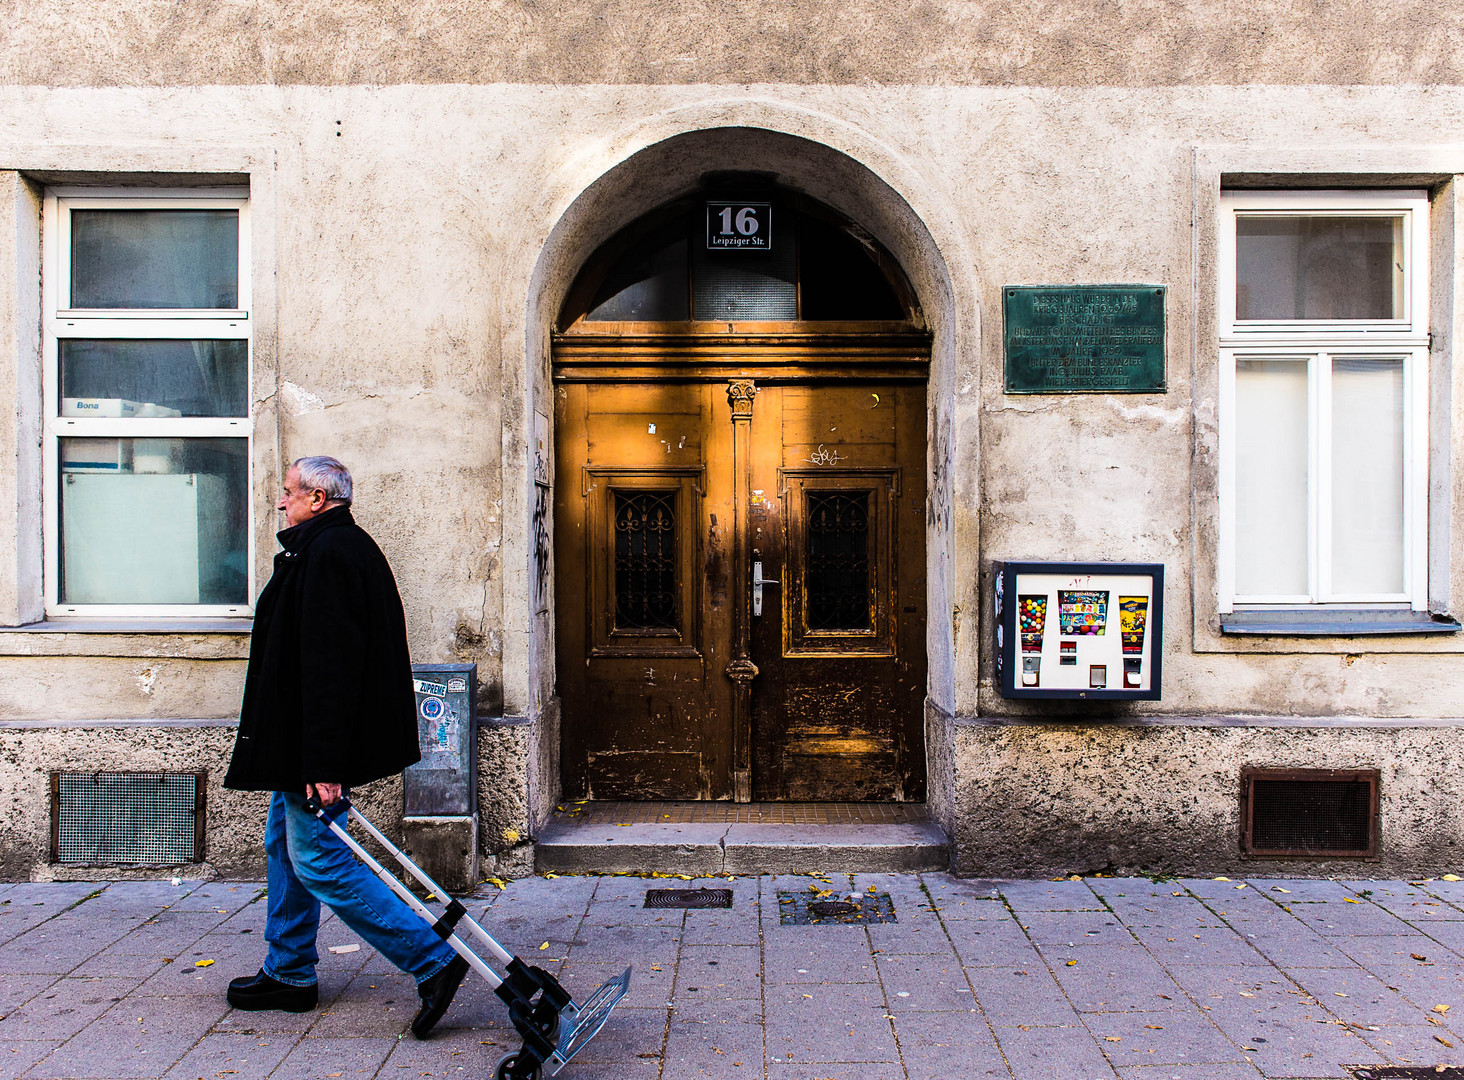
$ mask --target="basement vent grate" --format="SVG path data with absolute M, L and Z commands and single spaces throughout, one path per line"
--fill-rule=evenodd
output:
M 733 890 L 716 888 L 699 888 L 697 889 L 655 889 L 647 890 L 644 904 L 645 908 L 720 909 L 732 908 Z
M 850 894 L 850 899 L 832 897 L 820 898 L 816 895 L 778 891 L 780 925 L 808 925 L 893 923 L 897 920 L 892 900 L 887 893 Z
M 1246 768 L 1242 772 L 1242 848 L 1245 854 L 1297 858 L 1338 857 L 1372 857 L 1377 855 L 1379 806 L 1379 772 L 1375 770 L 1341 771 L 1331 770 Z
M 1435 1066 L 1414 1066 L 1344 1065 L 1343 1068 L 1352 1073 L 1356 1080 L 1464 1080 L 1464 1067 L 1439 1065 Z
M 89 865 L 168 865 L 203 861 L 203 841 L 205 774 L 150 772 L 51 773 L 51 858 L 54 863 Z

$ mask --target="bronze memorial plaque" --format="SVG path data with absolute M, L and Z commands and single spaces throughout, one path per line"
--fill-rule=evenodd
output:
M 1102 285 L 1094 286 L 1008 286 L 1003 289 L 1005 384 L 1006 393 L 1153 393 L 1166 391 L 1164 302 L 1166 287 L 1153 285 Z

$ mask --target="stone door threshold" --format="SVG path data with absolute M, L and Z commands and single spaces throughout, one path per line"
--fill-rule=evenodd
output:
M 768 802 L 736 803 L 724 801 L 585 801 L 564 803 L 556 807 L 555 818 L 599 824 L 723 823 L 774 824 L 916 824 L 930 821 L 924 803 L 836 802 Z
M 536 867 L 539 872 L 582 873 L 678 873 L 700 876 L 825 872 L 861 873 L 941 870 L 949 868 L 949 839 L 941 828 L 926 817 L 923 805 L 848 803 L 798 804 L 664 803 L 567 803 L 541 831 L 536 844 Z

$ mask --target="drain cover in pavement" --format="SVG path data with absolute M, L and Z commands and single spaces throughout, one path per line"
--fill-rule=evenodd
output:
M 1464 1067 L 1450 1066 L 1413 1066 L 1352 1065 L 1344 1067 L 1358 1080 L 1464 1080 Z
M 778 891 L 780 923 L 790 925 L 893 923 L 898 922 L 889 894 L 860 894 L 857 900 L 851 901 L 826 898 L 820 899 L 815 895 Z
M 698 888 L 700 889 L 657 889 L 647 890 L 644 903 L 644 908 L 678 908 L 701 909 L 732 908 L 732 889 L 722 889 Z

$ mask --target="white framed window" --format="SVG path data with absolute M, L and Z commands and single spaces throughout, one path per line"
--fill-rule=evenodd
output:
M 1427 609 L 1428 307 L 1428 202 L 1424 191 L 1248 191 L 1222 193 L 1219 253 L 1220 378 L 1219 383 L 1221 549 L 1219 563 L 1220 609 L 1322 605 Z
M 251 612 L 253 562 L 249 470 L 252 443 L 249 209 L 247 189 L 198 190 L 55 188 L 45 198 L 43 283 L 45 608 L 48 616 L 245 616 Z

